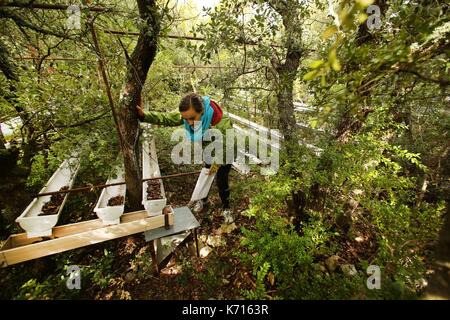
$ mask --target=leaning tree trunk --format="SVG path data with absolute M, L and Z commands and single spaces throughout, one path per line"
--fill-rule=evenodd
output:
M 287 154 L 290 155 L 289 151 L 293 143 L 298 143 L 296 136 L 296 121 L 294 116 L 293 91 L 294 83 L 301 56 L 300 51 L 293 50 L 287 52 L 285 63 L 281 65 L 277 68 L 279 83 L 276 93 L 277 99 L 277 108 L 279 116 L 279 127 L 284 137 L 285 145 L 287 149 Z
M 125 173 L 129 210 L 137 210 L 142 208 L 141 200 L 142 194 L 142 176 L 139 164 L 139 146 L 138 142 L 139 134 L 139 123 L 135 109 L 147 76 L 148 71 L 156 55 L 157 49 L 157 41 L 160 28 L 160 18 L 158 9 L 155 0 L 137 0 L 140 18 L 144 21 L 136 46 L 130 58 L 128 57 L 126 78 L 124 87 L 119 104 L 118 123 L 122 138 L 122 151 L 124 159 Z
M 279 127 L 284 137 L 284 143 L 288 156 L 292 145 L 298 142 L 296 138 L 296 122 L 294 114 L 293 96 L 294 82 L 296 78 L 302 54 L 301 35 L 301 27 L 297 0 L 289 0 L 283 3 L 279 1 L 269 1 L 269 3 L 277 12 L 281 16 L 285 30 L 285 41 L 286 53 L 285 60 L 282 64 L 272 59 L 272 64 L 277 74 L 277 80 L 278 80 L 276 92 L 277 100 L 277 106 L 279 118 Z
M 303 52 L 301 38 L 301 25 L 298 2 L 294 0 L 288 0 L 284 2 L 275 1 L 269 1 L 269 5 L 276 10 L 282 19 L 285 30 L 285 41 L 286 53 L 285 60 L 282 64 L 272 59 L 272 64 L 277 74 L 277 78 L 278 82 L 276 91 L 279 120 L 279 128 L 284 137 L 284 146 L 287 159 L 294 157 L 294 152 L 295 148 L 298 144 L 298 139 L 294 109 L 293 98 L 294 83 L 297 75 L 298 69 Z M 294 216 L 294 225 L 299 232 L 300 230 L 300 222 L 307 218 L 304 211 L 306 200 L 305 192 L 301 190 L 293 190 L 288 205 L 289 213 Z

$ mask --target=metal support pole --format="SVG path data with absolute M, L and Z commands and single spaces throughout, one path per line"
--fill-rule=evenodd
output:
M 156 273 L 157 274 L 159 274 L 159 269 L 156 254 L 154 243 L 154 240 L 152 240 L 150 246 L 150 250 L 152 261 L 153 266 Z
M 201 257 L 200 256 L 199 251 L 199 247 L 197 233 L 197 228 L 194 228 L 193 231 L 193 233 L 195 241 L 196 250 L 197 258 Z

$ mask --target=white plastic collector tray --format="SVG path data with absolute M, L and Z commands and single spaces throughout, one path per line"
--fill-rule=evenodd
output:
M 150 138 L 150 142 L 148 137 L 144 136 L 142 148 L 142 153 L 143 179 L 152 178 L 161 176 L 159 167 L 157 157 L 154 138 Z M 163 209 L 167 204 L 167 200 L 165 197 L 165 193 L 163 185 L 162 180 L 159 180 L 160 186 L 160 190 L 162 198 L 153 200 L 147 200 L 147 189 L 149 181 L 144 181 L 142 189 L 142 203 L 149 216 L 153 216 L 161 214 Z
M 120 218 L 123 214 L 125 205 L 126 185 L 122 184 L 123 185 L 110 186 L 103 189 L 98 200 L 94 211 L 97 215 L 102 221 L 104 225 L 120 224 Z M 116 168 L 117 178 L 111 177 L 107 180 L 106 184 L 112 184 L 125 181 L 125 174 L 123 164 L 122 164 Z M 108 204 L 109 199 L 118 196 L 123 196 L 124 201 L 122 205 L 110 206 Z
M 34 198 L 33 200 L 23 212 L 15 221 L 26 231 L 28 238 L 47 236 L 51 236 L 52 232 L 52 228 L 56 225 L 69 193 L 65 193 L 64 199 L 59 208 L 57 214 L 41 216 L 39 216 L 43 207 L 46 202 L 50 201 L 51 195 Z M 64 161 L 54 173 L 45 186 L 41 189 L 40 193 L 44 193 L 58 191 L 65 186 L 72 188 L 72 186 L 79 168 L 79 157 L 72 157 Z

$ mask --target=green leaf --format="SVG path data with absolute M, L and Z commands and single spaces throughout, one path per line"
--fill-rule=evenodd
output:
M 336 54 L 336 50 L 335 48 L 331 50 L 329 54 L 329 62 L 334 71 L 340 71 L 341 69 L 340 61 L 338 59 Z
M 357 0 L 355 1 L 359 6 L 363 7 L 367 7 L 375 2 L 373 1 L 375 0 Z
M 325 63 L 325 61 L 321 60 L 317 60 L 313 61 L 311 64 L 310 62 L 309 68 L 315 69 L 319 67 Z
M 364 13 L 360 13 L 358 17 L 358 23 L 361 24 L 362 24 L 367 20 L 368 16 L 368 15 Z
M 309 72 L 303 76 L 303 80 L 307 80 L 306 81 L 314 79 L 318 74 L 319 72 L 319 70 L 314 70 Z
M 322 39 L 325 40 L 326 40 L 338 31 L 337 27 L 333 25 L 333 26 L 328 27 L 322 34 Z

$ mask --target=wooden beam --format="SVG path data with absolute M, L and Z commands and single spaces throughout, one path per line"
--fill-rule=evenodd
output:
M 104 227 L 103 222 L 99 219 L 92 220 L 86 221 L 54 227 L 52 230 L 52 235 L 50 239 L 58 238 L 78 233 L 102 228 Z M 50 238 L 38 237 L 28 238 L 26 233 L 21 233 L 19 234 L 12 235 L 7 239 L 11 241 L 11 247 L 17 247 L 39 242 Z M 144 219 L 147 215 L 146 211 L 144 210 L 124 214 L 121 217 L 121 223 L 129 222 L 141 219 Z M 6 249 L 4 245 L 0 250 Z
M 12 245 L 12 240 L 9 238 L 0 252 L 0 266 L 4 267 L 26 261 L 78 248 L 111 240 L 165 226 L 165 220 L 164 215 L 142 218 L 145 211 L 138 211 L 130 214 L 124 220 L 131 219 L 134 220 L 115 225 L 105 226 L 97 228 L 95 224 L 99 219 L 66 226 L 60 226 L 66 230 L 61 230 L 60 234 L 67 234 L 58 238 L 20 246 L 7 248 Z M 169 214 L 169 224 L 173 226 L 174 218 L 173 212 Z M 77 230 L 85 230 L 87 231 L 73 233 Z M 141 217 L 140 220 L 135 218 Z
M 7 249 L 13 248 L 12 247 L 12 240 L 10 236 L 4 243 L 3 242 L 2 248 Z

